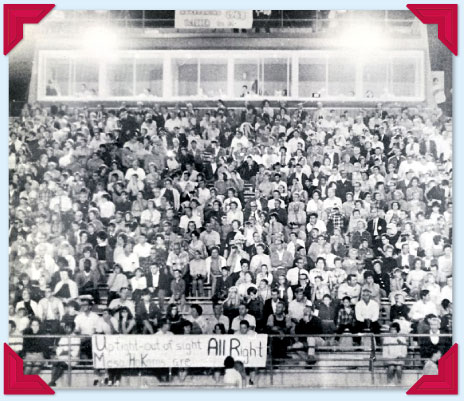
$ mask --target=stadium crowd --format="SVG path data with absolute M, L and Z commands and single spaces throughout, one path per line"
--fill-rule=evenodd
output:
M 383 339 L 383 353 L 389 359 L 389 381 L 406 356 L 404 339 L 398 333 L 430 334 L 417 339 L 424 361 L 448 350 L 451 339 L 439 335 L 452 332 L 452 123 L 438 108 L 376 106 L 371 109 L 329 110 L 320 103 L 312 110 L 301 104 L 294 108 L 273 107 L 265 100 L 260 107 L 246 103 L 241 109 L 229 108 L 220 100 L 215 108 L 198 110 L 191 104 L 173 107 L 140 103 L 132 108 L 122 104 L 120 108 L 26 105 L 20 118 L 11 118 L 9 138 L 10 282 L 10 336 L 44 334 L 156 334 L 245 333 L 295 334 L 295 338 L 274 338 L 272 357 L 283 359 L 290 348 L 316 348 L 321 342 L 339 346 L 345 333 L 393 333 Z M 54 363 L 54 383 L 66 368 L 68 339 L 28 338 L 12 341 L 25 360 L 26 373 L 37 373 L 51 352 L 64 361 Z M 72 347 L 73 357 L 91 358 L 91 341 L 76 337 Z M 200 305 L 206 298 L 213 301 L 213 314 L 207 316 Z

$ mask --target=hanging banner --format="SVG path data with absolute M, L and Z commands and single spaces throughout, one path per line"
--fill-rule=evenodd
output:
M 251 29 L 253 21 L 253 10 L 175 10 L 175 28 L 182 29 Z
M 229 356 L 244 363 L 248 367 L 266 367 L 267 335 L 261 334 L 253 335 L 222 335 L 218 336 L 212 335 L 94 335 L 92 339 L 93 363 L 95 369 L 128 368 L 164 368 L 212 367 L 224 367 L 224 359 Z

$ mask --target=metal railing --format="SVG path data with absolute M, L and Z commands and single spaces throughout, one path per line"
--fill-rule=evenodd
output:
M 307 28 L 315 32 L 329 31 L 332 27 L 339 29 L 341 25 L 357 23 L 362 20 L 368 18 L 370 23 L 375 23 L 386 28 L 394 28 L 411 27 L 415 20 L 412 14 L 406 10 L 396 11 L 382 10 L 360 11 L 349 12 L 334 16 L 329 16 L 328 11 L 320 10 L 273 10 L 270 16 L 254 13 L 253 18 L 253 29 L 260 28 L 282 29 L 287 28 Z M 104 23 L 110 26 L 122 28 L 134 28 L 175 29 L 174 11 L 164 10 L 160 11 L 152 10 L 129 10 L 125 11 L 111 10 L 66 11 L 56 10 L 40 25 L 41 32 L 48 32 L 52 30 L 65 29 L 67 30 L 87 24 Z M 231 31 L 231 28 L 224 31 Z
M 382 338 L 389 337 L 400 337 L 407 339 L 406 344 L 388 344 L 388 346 L 407 346 L 407 355 L 403 358 L 395 358 L 392 362 L 401 362 L 406 370 L 420 371 L 425 360 L 420 355 L 419 338 L 431 336 L 427 334 L 403 334 L 393 335 L 388 333 L 380 334 L 375 334 L 368 332 L 354 334 L 345 332 L 341 334 L 320 334 L 316 335 L 300 334 L 268 334 L 267 360 L 265 368 L 251 368 L 268 375 L 272 386 L 276 372 L 294 372 L 302 369 L 308 372 L 324 374 L 340 374 L 363 371 L 369 372 L 372 385 L 376 384 L 376 373 L 382 373 L 390 360 L 382 357 Z M 34 363 L 41 363 L 44 367 L 52 367 L 54 363 L 65 362 L 67 366 L 65 375 L 67 387 L 72 387 L 72 376 L 78 374 L 88 374 L 90 370 L 94 370 L 92 360 L 83 358 L 79 353 L 79 358 L 73 358 L 71 349 L 80 345 L 73 344 L 71 339 L 91 340 L 91 336 L 74 335 L 16 335 L 10 336 L 9 343 L 12 348 L 17 350 L 18 354 L 23 357 L 23 352 L 18 350 L 22 345 L 22 340 L 26 338 L 43 339 L 51 339 L 49 349 L 44 349 L 44 354 L 54 355 L 54 357 L 34 361 Z M 55 352 L 58 340 L 67 337 L 68 350 L 66 359 L 56 357 Z M 142 369 L 126 368 L 124 374 L 130 376 L 142 376 Z M 275 349 L 287 339 L 285 355 L 276 356 Z M 168 383 L 172 381 L 174 368 L 168 368 Z M 453 339 L 451 334 L 440 334 L 440 337 Z M 209 373 L 215 368 L 205 368 L 204 373 Z M 325 358 L 325 356 L 337 356 L 337 358 Z M 341 340 L 337 344 L 336 339 Z

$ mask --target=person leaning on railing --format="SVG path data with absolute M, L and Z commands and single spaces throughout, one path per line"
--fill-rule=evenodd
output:
M 387 383 L 389 384 L 394 383 L 396 376 L 397 383 L 401 385 L 402 377 L 402 367 L 404 366 L 408 351 L 407 348 L 407 337 L 397 336 L 400 332 L 400 325 L 397 323 L 391 323 L 389 330 L 391 336 L 383 337 L 383 342 L 382 353 L 387 369 Z
M 436 317 L 429 319 L 430 330 L 426 333 L 428 336 L 419 337 L 419 343 L 421 358 L 431 358 L 432 355 L 438 351 L 441 351 L 442 354 L 445 354 L 452 345 L 452 339 L 448 336 L 443 336 L 440 330 L 440 319 Z
M 49 381 L 49 386 L 56 386 L 58 380 L 63 374 L 65 370 L 69 368 L 68 364 L 73 362 L 79 358 L 80 346 L 81 341 L 80 337 L 72 336 L 75 326 L 74 322 L 67 322 L 64 326 L 64 332 L 65 336 L 60 338 L 55 352 L 56 353 L 56 357 L 59 361 L 53 363 L 50 383 Z
M 30 320 L 30 326 L 22 332 L 26 336 L 23 341 L 23 349 L 24 371 L 24 375 L 39 374 L 49 356 L 49 348 L 50 344 L 48 339 L 37 337 L 41 335 L 46 334 L 42 328 L 42 324 L 38 318 L 34 317 Z

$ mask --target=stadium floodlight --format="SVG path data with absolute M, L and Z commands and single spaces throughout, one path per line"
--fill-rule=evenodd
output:
M 344 31 L 338 40 L 340 45 L 347 49 L 357 50 L 360 52 L 370 51 L 387 47 L 389 43 L 385 33 L 378 25 L 366 24 L 361 23 L 349 27 Z
M 111 57 L 114 53 L 114 51 L 117 47 L 117 36 L 115 32 L 107 27 L 103 26 L 95 26 L 87 29 L 82 37 L 82 47 L 89 55 L 100 58 L 107 58 Z

